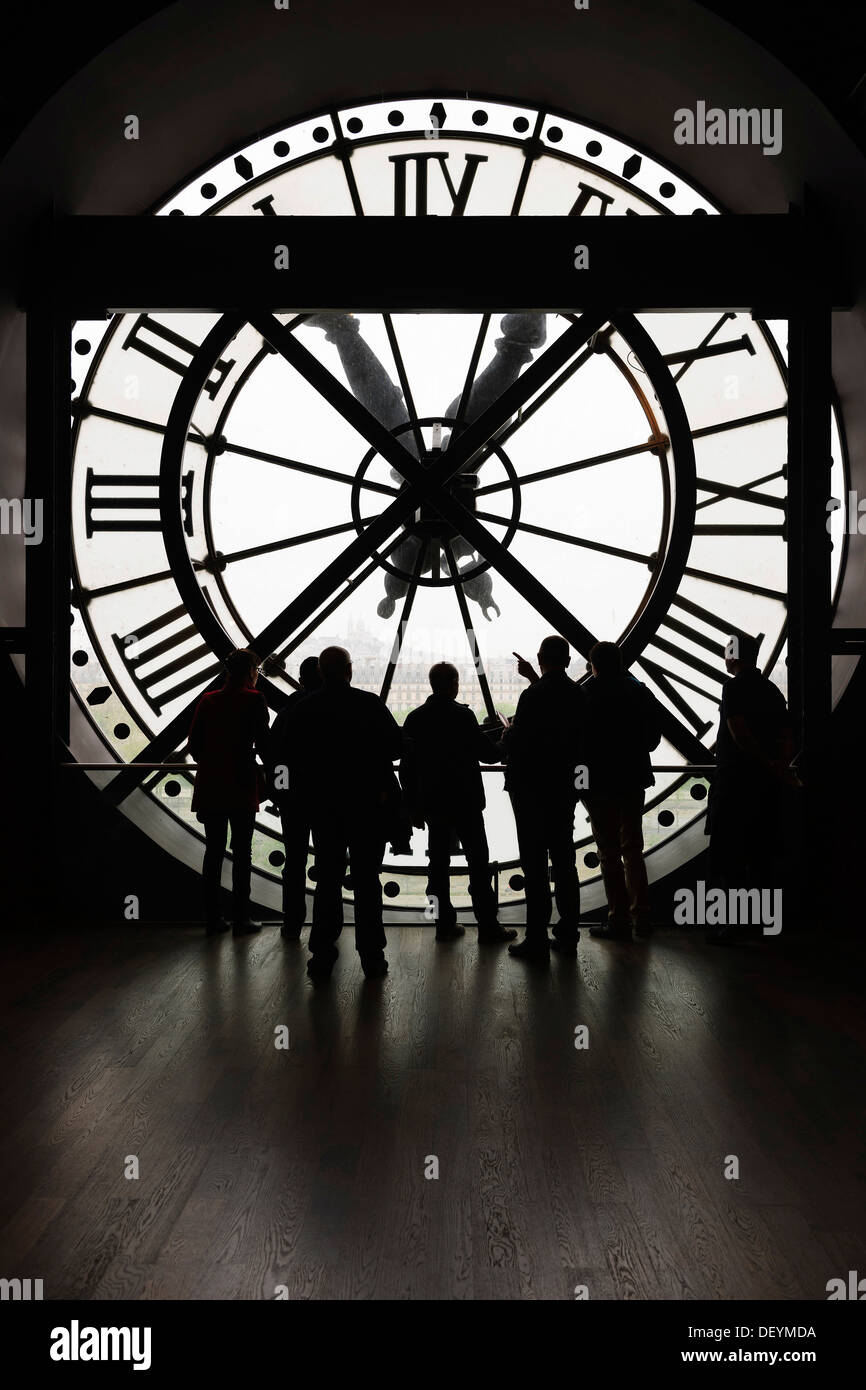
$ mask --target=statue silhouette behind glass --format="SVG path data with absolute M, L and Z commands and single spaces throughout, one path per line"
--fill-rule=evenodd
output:
M 324 313 L 311 316 L 306 322 L 325 331 L 327 340 L 335 345 L 354 397 L 383 425 L 393 432 L 410 421 L 403 395 L 360 332 L 360 323 L 352 314 Z M 464 417 L 465 424 L 477 418 L 517 380 L 521 367 L 532 359 L 532 351 L 546 342 L 546 316 L 540 313 L 506 314 L 501 321 L 502 336 L 495 341 L 495 356 L 471 386 Z M 407 574 L 414 574 L 421 546 L 427 546 L 420 573 L 432 572 L 434 542 L 407 530 L 390 558 L 392 564 Z M 491 610 L 499 617 L 500 609 L 493 599 L 492 580 L 487 570 L 463 582 L 465 595 L 478 604 L 489 622 Z M 386 571 L 385 596 L 376 607 L 380 617 L 387 618 L 394 613 L 396 601 L 408 592 L 408 580 Z M 468 558 L 470 569 L 480 561 L 477 553 L 465 538 L 446 531 L 456 563 Z M 480 462 L 463 470 L 454 486 L 472 506 L 471 489 Z M 415 459 L 419 455 L 412 430 L 403 430 L 398 437 Z M 449 405 L 444 418 L 456 418 L 461 404 L 459 396 Z M 404 481 L 394 468 L 390 474 L 397 484 Z

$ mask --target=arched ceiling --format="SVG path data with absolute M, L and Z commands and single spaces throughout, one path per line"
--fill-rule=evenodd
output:
M 866 9 L 852 0 L 824 0 L 817 25 L 814 9 L 793 6 L 786 0 L 695 0 L 694 7 L 708 10 L 757 43 L 805 82 L 860 145 L 866 143 Z M 3 16 L 7 50 L 25 59 L 5 74 L 0 93 L 0 157 L 53 94 L 101 52 L 157 14 L 174 7 L 165 0 L 129 0 L 121 7 L 72 5 L 50 0 L 35 10 L 21 5 Z
M 861 172 L 859 154 L 826 109 L 785 67 L 736 28 L 692 0 L 608 0 L 579 12 L 565 0 L 496 0 L 468 7 L 459 0 L 441 0 L 435 7 L 408 7 L 403 0 L 381 0 L 360 10 L 354 0 L 331 0 L 277 11 L 272 5 L 242 6 L 235 0 L 183 0 L 162 8 L 108 45 L 56 92 L 14 144 L 3 165 L 0 187 L 13 190 L 22 216 L 52 196 L 68 212 L 139 212 L 168 186 L 230 145 L 299 111 L 382 91 L 440 89 L 497 92 L 567 108 L 614 129 L 680 164 L 686 174 L 714 184 L 714 191 L 733 211 L 780 210 L 798 198 L 804 177 L 831 200 Z M 700 98 L 719 106 L 783 106 L 786 142 L 781 156 L 766 158 L 759 149 L 678 147 L 673 142 L 673 111 Z M 141 116 L 143 138 L 136 144 L 121 140 L 121 117 L 130 110 Z

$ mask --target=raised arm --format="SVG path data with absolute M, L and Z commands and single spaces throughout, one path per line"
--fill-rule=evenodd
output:
M 512 653 L 517 659 L 517 666 L 518 674 L 529 681 L 532 684 L 536 683 L 540 678 L 539 674 L 527 659 L 516 652 Z

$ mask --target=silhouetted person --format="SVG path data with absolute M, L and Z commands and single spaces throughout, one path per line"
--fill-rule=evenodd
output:
M 221 689 L 203 694 L 196 707 L 189 733 L 189 749 L 198 765 L 191 806 L 205 830 L 206 846 L 203 865 L 203 878 L 208 934 L 228 928 L 220 915 L 219 906 L 222 867 L 229 825 L 231 836 L 234 934 L 239 935 L 260 930 L 260 925 L 249 920 L 251 848 L 255 819 L 266 780 L 255 764 L 255 751 L 268 766 L 268 711 L 263 695 L 254 688 L 258 679 L 259 657 L 248 648 L 231 652 L 224 662 L 228 675 Z
M 775 860 L 779 853 L 784 789 L 802 785 L 789 764 L 793 753 L 792 731 L 785 699 L 778 687 L 757 669 L 759 640 L 746 636 L 730 638 L 726 648 L 726 667 L 733 677 L 723 685 L 716 750 L 716 770 L 711 783 L 705 832 L 710 835 L 711 871 L 722 888 L 771 887 Z M 734 939 L 735 931 L 729 923 L 708 931 L 707 941 L 722 945 Z
M 593 678 L 584 687 L 587 710 L 586 747 L 587 789 L 583 797 L 597 846 L 608 906 L 608 921 L 590 928 L 591 936 L 609 939 L 640 938 L 649 935 L 651 919 L 647 873 L 643 855 L 642 822 L 646 788 L 654 784 L 650 754 L 660 743 L 662 708 L 648 688 L 624 670 L 620 650 L 613 642 L 598 642 L 589 653 Z
M 415 826 L 428 828 L 428 896 L 435 901 L 437 940 L 451 940 L 464 934 L 450 900 L 450 861 L 452 845 L 458 838 L 467 861 L 470 895 L 478 927 L 478 940 L 485 943 L 513 940 L 517 932 L 500 927 L 497 920 L 498 907 L 491 881 L 491 872 L 483 812 L 486 802 L 479 762 L 499 762 L 499 748 L 484 734 L 471 707 L 457 702 L 460 675 L 453 665 L 443 662 L 432 666 L 429 677 L 432 692 L 425 704 L 409 713 L 403 725 L 405 744 L 399 773 Z
M 310 808 L 288 783 L 288 765 L 284 741 L 286 725 L 298 703 L 322 686 L 317 657 L 307 657 L 301 664 L 299 670 L 300 688 L 292 693 L 276 717 L 270 733 L 271 766 L 274 773 L 272 793 L 280 815 L 285 856 L 282 873 L 282 898 L 283 914 L 282 937 L 287 940 L 299 940 L 306 918 L 306 872 L 311 830 Z
M 382 975 L 387 971 L 380 877 L 395 781 L 391 763 L 401 755 L 401 730 L 379 696 L 351 688 L 352 666 L 349 652 L 332 646 L 318 656 L 322 687 L 297 704 L 286 722 L 284 741 L 291 785 L 310 810 L 315 858 L 316 885 L 309 948 L 312 954 L 307 969 L 312 977 L 327 977 L 332 969 L 343 924 L 342 888 L 348 853 L 354 902 L 355 941 L 366 976 Z
M 502 739 L 502 750 L 507 762 L 505 784 L 514 810 L 520 859 L 525 881 L 527 920 L 525 939 L 508 947 L 511 954 L 525 959 L 548 959 L 551 944 L 562 953 L 574 955 L 579 937 L 580 900 L 574 841 L 574 818 L 577 799 L 576 771 L 581 759 L 584 711 L 583 693 L 565 672 L 571 657 L 567 642 L 557 635 L 544 638 L 538 652 L 540 678 L 523 658 L 518 659 L 532 683 L 520 696 L 516 712 Z M 548 856 L 554 881 L 558 918 L 551 943 L 547 932 L 552 910 Z

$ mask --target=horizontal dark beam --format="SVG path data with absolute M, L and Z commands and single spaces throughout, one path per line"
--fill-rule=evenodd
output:
M 830 650 L 833 655 L 862 655 L 866 650 L 866 629 L 861 628 L 855 629 L 833 628 L 830 634 Z
M 63 217 L 34 228 L 32 258 L 18 291 L 21 309 L 53 308 L 79 318 L 120 311 L 333 310 L 358 311 L 557 310 L 568 308 L 615 310 L 753 310 L 762 317 L 784 316 L 794 304 L 850 308 L 854 295 L 838 247 L 824 225 L 792 212 L 784 215 L 578 218 L 206 217 Z M 576 247 L 587 247 L 588 269 L 575 269 Z M 288 269 L 278 269 L 279 247 L 287 248 Z
M 698 764 L 686 763 L 670 765 L 651 764 L 654 772 L 702 775 L 715 772 L 716 764 Z M 126 769 L 131 765 L 127 762 L 112 761 L 84 762 L 71 761 L 60 763 L 61 768 L 82 771 L 112 771 Z M 153 761 L 136 764 L 140 769 L 191 772 L 198 770 L 199 764 L 192 762 L 182 763 L 174 762 L 158 763 Z M 479 769 L 481 773 L 506 771 L 506 764 L 479 765 Z M 399 770 L 400 763 L 392 763 L 394 770 Z

